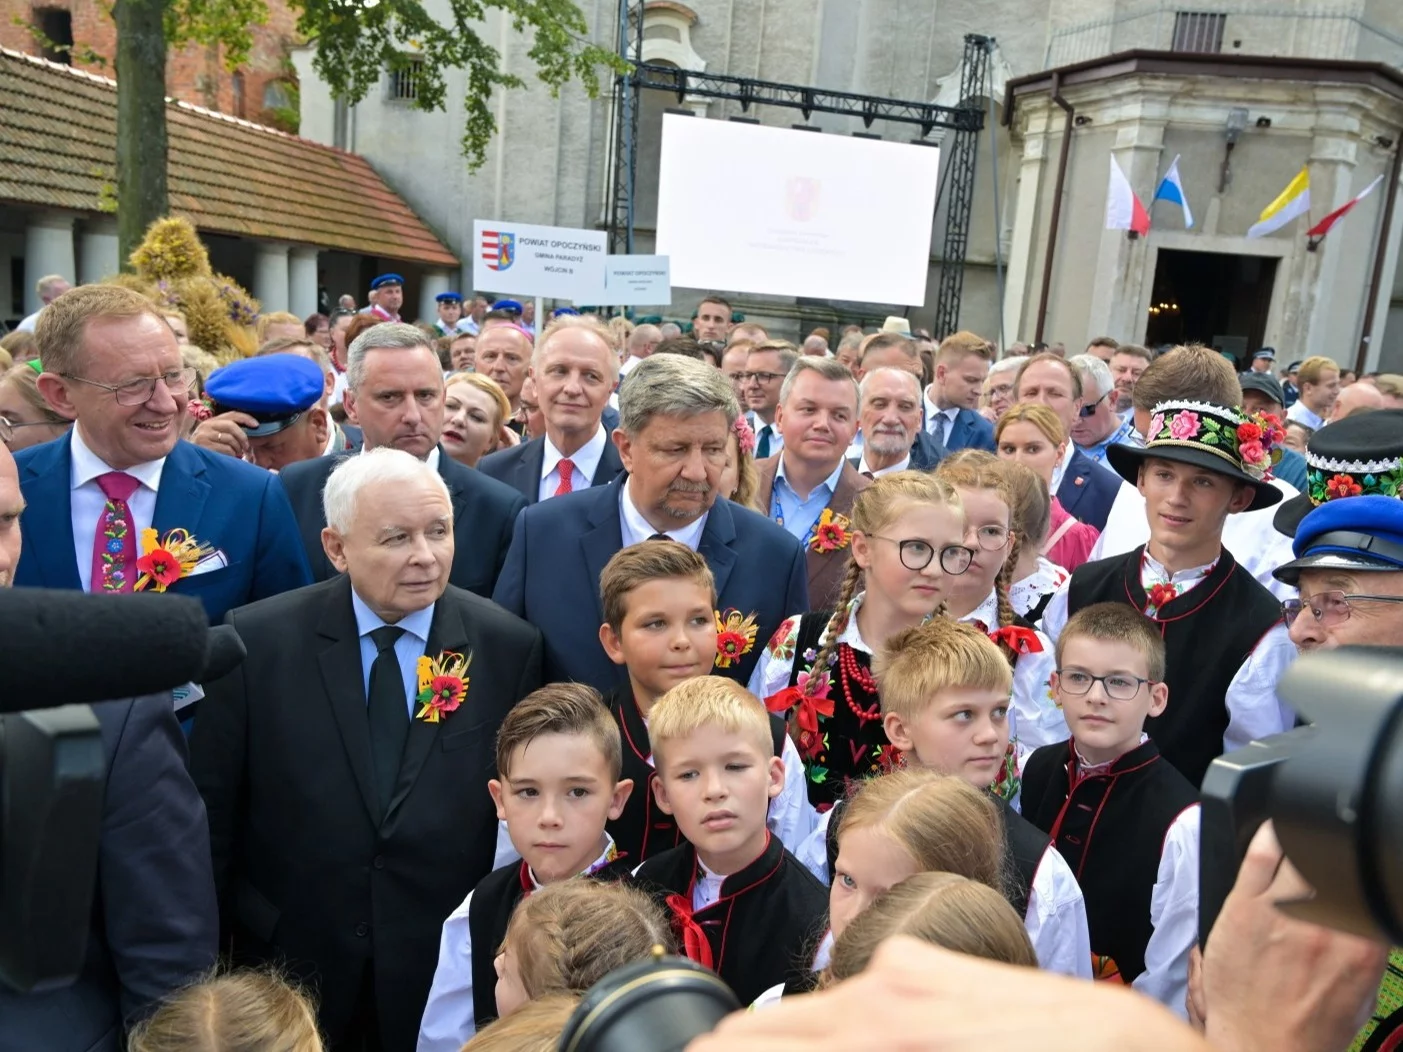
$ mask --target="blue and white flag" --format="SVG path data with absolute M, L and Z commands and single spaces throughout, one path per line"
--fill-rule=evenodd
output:
M 1192 228 L 1194 224 L 1192 213 L 1186 196 L 1178 169 L 1179 155 L 1176 155 L 1156 191 L 1152 201 L 1164 200 L 1179 205 L 1182 209 L 1185 228 Z

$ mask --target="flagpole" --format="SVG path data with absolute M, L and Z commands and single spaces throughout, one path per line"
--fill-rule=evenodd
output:
M 1373 333 L 1374 321 L 1390 237 L 1399 181 L 1403 173 L 1403 143 L 1394 146 L 1393 159 L 1384 188 L 1387 192 L 1381 219 L 1360 341 L 1355 360 L 1356 375 L 1362 375 Z

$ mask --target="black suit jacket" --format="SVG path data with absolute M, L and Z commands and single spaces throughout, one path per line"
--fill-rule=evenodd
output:
M 394 796 L 382 815 L 374 784 L 366 695 L 350 580 L 337 578 L 233 611 L 228 617 L 249 650 L 243 666 L 207 688 L 192 744 L 192 773 L 209 810 L 214 867 L 225 931 L 240 962 L 279 960 L 316 989 L 324 1032 L 333 1044 L 345 1038 L 368 963 L 385 1052 L 412 1052 L 436 965 L 441 924 L 493 865 L 498 823 L 486 782 L 495 775 L 494 742 L 498 726 L 514 703 L 541 684 L 542 643 L 539 632 L 490 602 L 450 586 L 436 606 L 426 652 L 465 651 L 473 655 L 465 701 L 439 724 L 413 719 Z
M 0 1052 L 116 1052 L 123 1044 L 123 1030 L 153 1010 L 159 1001 L 209 969 L 216 959 L 217 919 L 205 809 L 186 769 L 185 744 L 168 693 L 93 705 L 108 765 L 99 849 L 98 878 L 85 964 L 75 984 L 49 992 L 21 995 L 0 984 Z
M 541 437 L 519 445 L 495 452 L 483 458 L 478 465 L 479 471 L 510 486 L 522 494 L 528 505 L 538 503 L 544 458 L 545 437 Z M 590 484 L 594 486 L 606 485 L 623 472 L 623 465 L 614 443 L 606 438 L 604 450 Z
M 515 518 L 526 502 L 509 487 L 455 461 L 440 449 L 439 472 L 449 489 L 454 515 L 455 553 L 449 580 L 453 585 L 490 598 L 510 544 Z M 278 476 L 291 501 L 314 581 L 325 581 L 338 573 L 325 555 L 320 536 L 326 525 L 322 497 L 327 478 L 344 456 L 325 456 L 289 465 Z

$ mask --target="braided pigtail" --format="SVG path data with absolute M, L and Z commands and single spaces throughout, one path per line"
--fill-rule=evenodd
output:
M 1006 627 L 1015 623 L 1015 614 L 1010 597 L 1010 589 L 1021 546 L 1021 540 L 1017 534 L 1010 532 L 1009 537 L 1009 550 L 1005 561 L 999 572 L 995 582 L 999 627 Z M 1016 666 L 1019 655 L 1018 649 L 1005 643 L 1001 643 L 1011 666 Z
M 824 630 L 811 671 L 811 677 L 818 677 L 828 669 L 828 663 L 837 648 L 837 640 L 847 626 L 849 608 L 858 588 L 863 571 L 854 558 L 850 556 L 835 607 Z M 791 717 L 790 734 L 798 733 Z

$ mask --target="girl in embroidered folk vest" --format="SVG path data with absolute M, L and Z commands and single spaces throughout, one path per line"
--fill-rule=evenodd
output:
M 751 678 L 750 688 L 771 711 L 786 716 L 804 762 L 810 802 L 822 812 L 846 795 L 850 783 L 892 769 L 896 756 L 883 730 L 877 690 L 870 668 L 872 654 L 890 635 L 940 614 L 950 581 L 967 570 L 974 555 L 962 542 L 966 526 L 960 502 L 951 487 L 922 472 L 902 471 L 881 477 L 857 497 L 852 508 L 852 536 L 848 566 L 835 608 L 799 613 L 786 620 L 772 637 Z
M 1033 747 L 1067 738 L 1066 726 L 1047 686 L 1054 666 L 1050 640 L 1014 611 L 1010 591 L 1023 540 L 1013 528 L 1014 493 L 1004 463 L 988 452 L 968 448 L 944 459 L 935 473 L 956 490 L 965 509 L 967 522 L 965 543 L 974 553 L 969 571 L 951 582 L 948 604 L 949 616 L 977 626 L 999 645 L 1013 670 L 1011 741 L 1007 774 L 998 791 L 1006 800 L 1017 795 L 1017 770 Z

